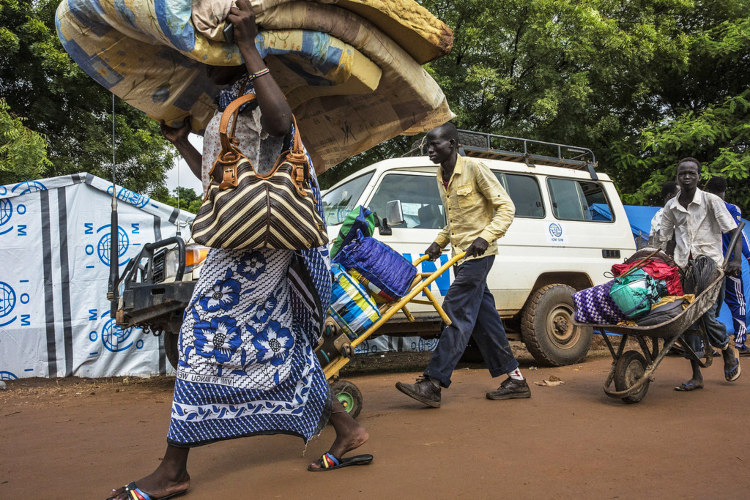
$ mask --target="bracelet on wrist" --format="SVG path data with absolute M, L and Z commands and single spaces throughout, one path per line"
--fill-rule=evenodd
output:
M 267 67 L 262 70 L 255 73 L 253 73 L 249 75 L 248 76 L 247 82 L 251 82 L 256 79 L 266 74 L 270 73 L 269 67 L 268 69 Z

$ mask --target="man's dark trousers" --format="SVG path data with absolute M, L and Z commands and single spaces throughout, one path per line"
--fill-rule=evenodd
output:
M 443 329 L 437 347 L 432 356 L 424 374 L 440 381 L 443 387 L 449 387 L 451 374 L 464 352 L 472 335 L 492 376 L 496 377 L 514 370 L 519 366 L 511 350 L 502 321 L 495 307 L 495 300 L 487 285 L 487 276 L 494 262 L 494 255 L 466 261 L 455 269 L 455 278 L 446 295 L 443 304 L 444 311 L 452 321 L 451 325 Z

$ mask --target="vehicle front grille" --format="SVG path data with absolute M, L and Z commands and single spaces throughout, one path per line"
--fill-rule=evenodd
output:
M 153 265 L 153 283 L 161 283 L 164 279 L 164 271 L 166 251 L 162 249 L 155 254 L 152 261 Z

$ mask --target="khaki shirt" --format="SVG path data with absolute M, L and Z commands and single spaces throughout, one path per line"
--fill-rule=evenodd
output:
M 723 261 L 722 248 L 723 250 L 722 234 L 731 232 L 738 226 L 727 209 L 723 200 L 715 195 L 696 189 L 693 200 L 689 203 L 687 208 L 682 206 L 678 200 L 679 196 L 671 199 L 665 205 L 661 221 L 660 234 L 663 247 L 675 235 L 676 245 L 674 256 L 675 263 L 680 267 L 684 268 L 687 264 L 690 256 L 705 255 L 711 258 L 721 267 Z
M 443 204 L 446 208 L 447 224 L 438 235 L 435 242 L 442 248 L 451 243 L 453 255 L 466 251 L 478 236 L 489 242 L 488 250 L 481 257 L 498 254 L 496 240 L 504 235 L 511 224 L 515 213 L 515 206 L 495 175 L 486 165 L 475 159 L 458 156 L 454 171 L 449 181 L 447 191 L 443 183 L 442 167 L 438 167 L 437 176 L 438 188 Z

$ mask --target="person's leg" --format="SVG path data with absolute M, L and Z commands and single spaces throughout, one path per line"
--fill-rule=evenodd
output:
M 479 311 L 486 281 L 486 276 L 491 264 L 492 257 L 469 260 L 457 268 L 455 280 L 451 285 L 443 303 L 443 308 L 453 324 L 444 328 L 435 351 L 433 353 L 426 369 L 424 375 L 439 381 L 442 387 L 449 388 L 451 381 L 451 374 L 464 352 L 474 329 Z
M 187 471 L 186 465 L 189 452 L 189 448 L 178 448 L 168 444 L 168 446 L 163 459 L 155 471 L 149 475 L 134 482 L 137 487 L 152 498 L 159 498 L 187 490 L 190 482 L 190 477 Z M 115 498 L 118 500 L 131 500 L 127 495 L 124 487 L 111 490 L 111 498 Z
M 494 297 L 485 282 L 484 293 L 481 306 L 473 336 L 492 377 L 497 377 L 503 374 L 509 374 L 509 376 L 496 390 L 486 393 L 487 398 L 493 400 L 500 400 L 526 398 L 530 398 L 530 388 L 518 369 L 519 365 L 512 352 L 502 321 L 496 308 Z
M 483 296 L 473 336 L 487 366 L 493 378 L 509 373 L 517 369 L 519 365 L 513 354 L 501 319 L 495 305 L 495 299 L 485 282 Z
M 334 428 L 336 433 L 336 438 L 329 450 L 328 453 L 339 459 L 347 453 L 357 448 L 363 444 L 368 440 L 369 435 L 365 428 L 350 416 L 338 400 L 334 398 L 330 422 Z M 317 460 L 309 465 L 310 469 L 317 469 L 321 468 L 320 460 Z
M 431 407 L 441 407 L 441 387 L 449 387 L 451 382 L 451 374 L 466 348 L 476 323 L 476 318 L 480 307 L 486 275 L 491 264 L 487 257 L 467 261 L 455 269 L 455 278 L 448 291 L 442 305 L 452 324 L 444 328 L 436 348 L 431 357 L 423 377 L 418 378 L 415 384 L 406 384 L 397 381 L 396 388 L 403 393 Z
M 725 296 L 725 301 L 731 312 L 733 320 L 735 342 L 735 346 L 741 350 L 745 347 L 746 335 L 746 314 L 744 292 L 744 284 L 741 277 L 727 276 L 725 280 L 726 293 Z

